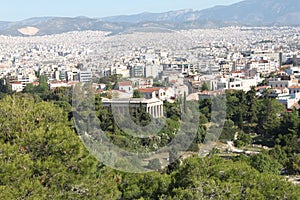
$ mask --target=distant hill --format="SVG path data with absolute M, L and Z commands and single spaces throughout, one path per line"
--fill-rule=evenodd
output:
M 151 30 L 181 29 L 200 28 L 213 28 L 234 25 L 261 26 L 286 25 L 300 25 L 300 0 L 246 0 L 227 6 L 217 6 L 207 9 L 196 11 L 188 9 L 186 10 L 171 11 L 163 13 L 144 13 L 132 15 L 126 15 L 107 17 L 99 19 L 89 18 L 82 16 L 73 18 L 59 17 L 51 17 L 33 18 L 16 22 L 0 22 L 0 34 L 11 35 L 24 35 L 19 30 L 23 30 L 29 27 L 38 29 L 37 35 L 57 34 L 71 31 L 94 30 L 109 31 L 114 34 L 124 32 Z
M 200 11 L 196 12 L 197 16 L 200 18 L 230 21 L 233 21 L 249 25 L 299 25 L 300 23 L 299 19 L 300 15 L 300 0 L 247 0 L 228 6 L 218 6 Z
M 9 35 L 15 35 L 13 36 L 23 35 L 18 30 L 23 28 L 30 27 L 34 27 L 40 30 L 36 35 L 47 35 L 56 34 L 73 31 L 95 30 L 110 31 L 122 31 L 125 26 L 124 22 L 123 25 L 119 25 L 116 23 L 105 22 L 99 19 L 95 19 L 79 17 L 74 18 L 60 17 L 47 17 L 45 18 L 33 18 L 17 22 L 8 22 L 0 23 L 0 34 Z
M 150 21 L 155 22 L 166 21 L 173 22 L 178 21 L 176 22 L 188 21 L 186 17 L 184 16 L 188 16 L 195 12 L 194 11 L 190 9 L 186 9 L 188 10 L 168 11 L 170 12 L 158 13 L 153 13 L 145 12 L 140 14 L 130 15 L 124 15 L 108 17 L 102 18 L 102 20 L 112 22 L 119 22 L 138 23 Z
M 247 25 L 272 25 L 276 24 L 281 25 L 300 25 L 300 0 L 247 0 L 227 6 L 217 6 L 199 11 L 187 10 L 172 11 L 164 13 L 143 13 L 135 15 L 127 15 L 109 17 L 103 18 L 103 20 L 113 22 L 122 22 L 137 23 L 145 21 L 163 21 L 180 22 L 203 21 L 219 21 L 244 24 Z

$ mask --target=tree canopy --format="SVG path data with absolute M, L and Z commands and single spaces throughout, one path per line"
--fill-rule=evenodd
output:
M 247 93 L 240 91 L 227 93 L 227 111 L 225 124 L 221 137 L 225 140 L 231 140 L 234 136 L 233 132 L 239 132 L 238 139 L 244 145 L 254 142 L 250 136 L 251 131 L 257 131 L 260 137 L 270 139 L 272 149 L 253 156 L 243 155 L 226 159 L 221 158 L 213 153 L 203 158 L 196 155 L 184 160 L 176 160 L 177 151 L 170 151 L 169 160 L 176 161 L 164 169 L 160 169 L 160 159 L 154 158 L 149 162 L 148 167 L 156 170 L 155 172 L 140 174 L 134 174 L 117 171 L 106 167 L 89 153 L 77 134 L 72 119 L 71 98 L 72 92 L 67 88 L 59 88 L 41 95 L 26 93 L 7 95 L 0 100 L 0 199 L 298 199 L 300 195 L 300 187 L 285 180 L 285 177 L 280 175 L 282 168 L 290 174 L 300 174 L 299 125 L 298 111 L 287 112 L 273 99 L 266 97 L 257 98 L 252 90 Z M 117 126 L 109 109 L 105 109 L 101 104 L 101 97 L 96 94 L 95 101 L 96 114 L 100 121 L 100 125 L 106 132 L 111 141 L 122 148 L 150 152 L 159 147 L 168 145 L 177 132 L 183 111 L 179 101 L 174 103 L 165 102 L 164 107 L 166 114 L 166 124 L 156 137 L 148 138 L 137 138 L 126 134 Z M 197 108 L 201 111 L 198 122 L 199 128 L 191 148 L 198 152 L 196 146 L 203 142 L 207 131 L 207 125 L 212 117 L 210 113 L 213 100 L 209 99 L 203 99 L 185 111 L 187 115 Z M 144 123 L 150 120 L 149 116 L 140 108 L 131 114 L 136 123 Z M 265 120 L 266 124 L 261 124 L 261 120 Z

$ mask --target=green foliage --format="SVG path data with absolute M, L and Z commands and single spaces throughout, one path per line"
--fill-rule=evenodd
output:
M 34 94 L 35 93 L 36 85 L 35 87 L 32 83 L 28 83 L 23 90 L 24 93 L 30 94 Z
M 23 91 L 23 93 L 32 94 L 36 94 L 40 96 L 41 97 L 42 97 L 46 96 L 49 91 L 49 85 L 48 87 L 47 77 L 45 75 L 41 75 L 39 79 L 39 85 L 35 86 L 31 83 L 27 84 L 25 87 Z
M 164 101 L 164 109 L 166 113 L 166 117 L 175 121 L 179 121 L 179 119 L 181 115 L 181 111 L 180 104 L 178 102 L 172 103 L 167 102 L 169 101 Z
M 138 90 L 134 90 L 133 93 L 133 98 L 143 98 L 143 97 L 142 93 Z
M 122 193 L 122 195 L 121 199 L 160 199 L 160 197 L 166 196 L 169 192 L 169 186 L 171 181 L 171 177 L 170 176 L 165 174 L 161 174 L 157 172 L 151 172 L 153 173 L 141 174 L 124 174 L 123 178 L 122 179 L 122 183 L 119 188 Z
M 157 158 L 150 160 L 148 164 L 148 167 L 151 169 L 156 170 L 161 169 L 161 164 L 159 159 Z
M 280 163 L 280 164 L 285 165 L 287 161 L 287 154 L 284 150 L 280 145 L 276 145 L 274 148 L 269 151 L 269 155 Z
M 71 128 L 67 117 L 67 113 L 54 104 L 34 99 L 32 96 L 24 95 L 14 95 L 5 97 L 0 103 L 0 192 L 0 199 L 87 199 L 98 199 L 103 197 L 114 198 L 118 197 L 117 185 L 113 184 L 114 180 L 109 176 L 104 176 L 105 170 L 100 175 L 101 167 L 95 159 L 90 156 L 79 139 Z M 112 188 L 103 188 L 103 184 L 107 186 Z
M 72 98 L 73 90 L 71 87 L 59 87 L 50 91 L 45 95 L 43 97 L 44 100 L 47 101 L 51 101 L 58 102 L 62 101 L 70 104 L 71 106 L 72 102 Z
M 111 90 L 114 89 L 116 83 L 120 80 L 121 80 L 122 76 L 121 74 L 115 74 L 113 75 L 100 78 L 99 83 L 101 83 L 106 84 L 106 88 L 107 90 Z
M 280 179 L 278 175 L 274 175 L 266 173 L 260 173 L 252 168 L 244 161 L 238 161 L 234 162 L 230 160 L 224 160 L 217 157 L 207 158 L 198 158 L 197 157 L 186 159 L 176 172 L 171 173 L 172 181 L 170 187 L 172 198 L 210 199 L 208 198 L 217 199 L 279 199 L 284 197 L 289 198 L 296 198 L 300 191 L 297 191 L 297 187 Z
M 238 134 L 238 137 L 236 141 L 235 142 L 235 146 L 240 147 L 246 146 L 252 143 L 252 139 L 250 135 L 248 134 L 242 133 L 242 132 Z
M 202 125 L 208 123 L 208 120 L 204 114 L 200 113 L 199 120 L 199 124 Z
M 251 87 L 251 90 L 246 93 L 246 104 L 248 108 L 247 109 L 247 113 L 246 111 L 245 117 L 249 122 L 250 124 L 259 122 L 258 121 L 258 117 L 259 107 L 258 100 L 256 96 L 256 92 L 255 87 Z
M 120 173 L 104 167 L 88 153 L 78 137 L 70 127 L 70 123 L 67 112 L 56 103 L 43 101 L 30 95 L 10 95 L 0 101 L 0 199 L 185 199 L 280 199 L 297 199 L 300 195 L 299 186 L 295 186 L 285 181 L 278 175 L 280 166 L 277 162 L 265 153 L 256 155 L 248 159 L 227 160 L 214 156 L 203 158 L 196 156 L 187 159 L 182 162 L 176 161 L 166 173 L 161 171 L 143 174 Z M 299 162 L 297 155 L 289 165 L 291 170 L 297 170 L 295 163 Z M 150 160 L 149 166 L 157 170 L 159 159 Z M 178 122 L 169 120 L 169 128 L 171 132 Z M 101 107 L 101 99 L 96 97 L 96 109 Z M 115 136 L 121 136 L 116 128 Z M 175 149 L 171 154 L 177 158 Z M 104 112 L 100 108 L 98 112 Z M 130 145 L 131 140 L 127 140 Z
M 258 124 L 257 129 L 263 136 L 271 135 L 277 132 L 280 128 L 281 117 L 285 111 L 285 110 L 284 106 L 280 104 L 274 99 L 268 98 L 270 97 L 265 97 L 261 102 L 260 113 L 258 119 L 260 123 Z
M 211 109 L 212 103 L 211 99 L 203 99 L 199 101 L 199 107 L 200 113 L 202 113 L 208 120 L 209 122 L 211 119 Z
M 252 139 L 249 133 L 256 133 L 258 136 L 254 138 L 255 142 L 272 148 L 276 145 L 275 149 L 270 151 L 271 157 L 281 163 L 286 168 L 294 165 L 289 163 L 294 163 L 296 169 L 298 166 L 297 162 L 293 162 L 295 154 L 300 154 L 300 121 L 298 115 L 300 111 L 294 110 L 291 112 L 287 113 L 283 105 L 276 100 L 269 97 L 269 91 L 267 90 L 262 97 L 258 98 L 254 86 L 246 93 L 239 91 L 232 90 L 226 91 L 226 120 L 221 135 L 219 139 L 224 142 L 232 140 L 235 133 L 239 133 L 238 139 L 234 142 L 237 147 L 247 146 L 252 143 Z M 204 99 L 199 101 L 200 112 L 210 121 L 212 116 L 211 115 L 212 99 Z M 297 173 L 297 170 L 291 170 L 287 173 Z
M 298 131 L 299 133 L 299 127 L 300 123 L 298 113 L 298 111 L 294 110 L 290 113 L 284 113 L 281 120 L 280 133 L 280 134 L 284 135 L 286 134 L 290 134 L 292 132 L 296 132 L 296 136 Z
M 262 152 L 264 153 L 257 154 L 252 156 L 251 159 L 251 163 L 250 161 L 251 166 L 252 166 L 260 172 L 275 174 L 279 174 L 281 169 L 282 169 L 282 165 L 276 160 L 272 159 L 272 157 L 268 155 L 269 154 Z
M 131 115 L 133 118 L 133 120 L 137 125 L 144 126 L 148 125 L 151 121 L 151 119 L 150 114 L 146 112 L 147 111 L 143 108 L 142 104 L 136 109 L 137 108 L 132 108 L 130 111 Z
M 209 86 L 206 82 L 202 82 L 204 83 L 201 85 L 201 91 L 205 91 L 210 90 Z
M 14 93 L 12 91 L 12 87 L 8 78 L 4 79 L 0 79 L 0 95 L 1 93 L 4 94 L 10 94 Z
M 233 121 L 229 119 L 230 120 L 226 120 L 223 127 L 222 132 L 220 136 L 220 140 L 223 141 L 230 141 L 234 139 L 234 136 L 236 132 L 238 132 L 237 126 L 236 128 Z
M 227 114 L 223 132 L 221 137 L 225 140 L 230 140 L 235 132 L 239 132 L 238 141 L 246 145 L 251 143 L 251 138 L 248 132 L 242 133 L 246 125 L 251 126 L 251 131 L 261 129 L 260 133 L 269 136 L 277 145 L 268 152 L 264 152 L 249 157 L 242 155 L 233 159 L 223 159 L 216 156 L 217 151 L 212 151 L 209 157 L 202 158 L 195 156 L 182 160 L 176 160 L 178 153 L 178 149 L 171 149 L 169 153 L 169 161 L 174 162 L 166 169 L 144 174 L 134 174 L 117 172 L 101 165 L 98 161 L 89 154 L 72 127 L 71 117 L 71 91 L 67 88 L 62 88 L 51 91 L 44 90 L 45 81 L 41 76 L 41 89 L 38 93 L 42 98 L 36 95 L 24 94 L 8 95 L 0 101 L 0 199 L 298 199 L 300 195 L 300 188 L 286 181 L 279 174 L 281 169 L 285 168 L 289 174 L 300 174 L 299 137 L 299 119 L 296 111 L 287 114 L 277 102 L 266 97 L 257 100 L 252 89 L 247 93 L 231 91 L 227 93 Z M 178 101 L 173 104 L 165 102 L 164 106 L 167 116 L 165 127 L 154 137 L 148 138 L 137 138 L 126 134 L 118 128 L 109 109 L 104 109 L 101 104 L 101 97 L 96 94 L 95 101 L 96 114 L 100 121 L 100 125 L 107 133 L 112 142 L 125 149 L 150 152 L 155 150 L 154 146 L 166 146 L 175 136 L 179 128 L 188 129 L 189 125 L 180 127 L 181 108 Z M 199 104 L 186 110 L 187 116 L 199 107 L 201 114 L 199 118 L 198 131 L 190 149 L 197 149 L 199 143 L 203 142 L 211 116 L 210 112 L 213 99 L 199 100 Z M 139 122 L 150 120 L 143 110 L 131 114 Z M 160 159 L 154 159 L 149 161 L 149 167 L 153 169 L 160 169 Z M 29 85 L 26 90 L 33 94 L 37 88 Z M 120 162 L 116 164 L 126 167 L 128 163 Z M 198 120 L 190 119 L 191 123 Z M 261 124 L 264 119 L 266 124 Z
M 241 90 L 242 91 L 227 91 L 226 93 L 226 97 L 227 111 L 226 113 L 228 118 L 235 122 L 235 123 L 241 130 L 243 127 L 243 123 L 245 116 L 245 115 L 247 109 L 246 100 L 246 96 L 245 92 Z
M 299 176 L 300 172 L 300 154 L 296 154 L 292 156 L 288 161 L 286 166 L 287 166 L 286 168 L 289 174 L 298 174 Z

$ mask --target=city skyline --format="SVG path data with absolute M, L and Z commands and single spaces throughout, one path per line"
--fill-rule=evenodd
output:
M 44 2 L 33 0 L 25 1 L 15 0 L 13 1 L 6 1 L 2 3 L 0 15 L 0 21 L 18 21 L 34 17 L 46 17 L 50 16 L 63 17 L 69 17 L 84 16 L 92 18 L 98 18 L 119 15 L 125 15 L 136 14 L 144 12 L 150 12 L 154 13 L 165 12 L 173 10 L 190 9 L 199 10 L 212 7 L 218 5 L 228 5 L 242 1 L 240 0 L 214 0 L 210 1 L 206 0 L 202 1 L 191 0 L 183 1 L 177 0 L 151 1 L 151 5 L 144 0 L 143 1 L 131 0 L 116 0 L 103 3 L 95 0 L 90 0 L 73 3 L 71 0 L 61 1 L 56 0 Z

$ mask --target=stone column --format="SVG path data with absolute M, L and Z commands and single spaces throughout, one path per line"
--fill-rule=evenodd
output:
M 163 117 L 163 107 L 164 106 L 160 105 L 160 117 Z
M 150 106 L 150 110 L 151 112 L 150 113 L 153 118 L 154 116 L 154 111 L 153 106 Z

